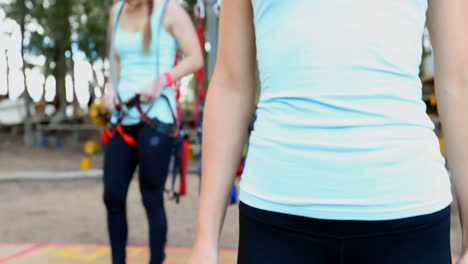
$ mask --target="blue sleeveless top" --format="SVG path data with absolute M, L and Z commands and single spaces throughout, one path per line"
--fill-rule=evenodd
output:
M 452 201 L 449 178 L 432 122 L 426 114 L 425 104 L 422 100 L 422 85 L 418 76 L 422 50 L 421 46 L 427 8 L 427 0 L 297 0 L 291 1 L 269 0 L 252 0 L 261 88 L 256 125 L 250 139 L 250 147 L 241 184 L 240 200 L 251 206 L 270 211 L 315 218 L 338 220 L 383 220 L 403 218 L 435 212 L 449 205 Z
M 174 65 L 177 47 L 175 38 L 166 31 L 164 25 L 160 25 L 161 18 L 164 14 L 162 7 L 166 4 L 161 2 L 159 9 L 151 16 L 152 39 L 149 53 L 145 54 L 143 50 L 143 32 L 126 32 L 121 28 L 117 18 L 120 11 L 123 7 L 124 1 L 118 1 L 114 16 L 115 23 L 114 46 L 120 58 L 120 79 L 117 91 L 123 101 L 125 101 L 144 89 L 151 82 L 157 78 L 156 73 L 161 74 L 172 69 Z M 163 98 L 157 98 L 148 115 L 153 118 L 156 117 L 166 123 L 173 123 L 174 121 L 167 103 Z M 123 120 L 122 125 L 132 125 L 140 122 L 138 110 L 131 109 L 128 117 Z M 162 92 L 169 98 L 174 114 L 176 110 L 176 101 L 174 89 L 167 87 Z M 159 69 L 157 72 L 157 58 L 156 49 L 159 49 Z M 113 123 L 117 120 L 118 114 L 114 113 L 112 119 Z M 143 110 L 147 111 L 148 105 L 143 105 Z M 158 38 L 158 27 L 161 27 L 159 39 Z

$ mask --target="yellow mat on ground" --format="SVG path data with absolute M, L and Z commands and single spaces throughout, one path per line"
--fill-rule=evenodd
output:
M 0 245 L 0 264 L 76 264 L 80 263 L 101 264 L 106 264 L 111 263 L 110 258 L 110 251 L 108 246 L 92 245 L 69 245 L 47 244 L 30 244 L 26 245 Z M 127 250 L 127 264 L 148 264 L 149 254 L 147 247 L 129 247 Z M 185 264 L 190 254 L 190 249 L 180 248 L 167 248 L 167 258 L 165 264 Z M 220 258 L 220 264 L 235 264 L 237 260 L 237 252 L 234 250 L 222 250 Z
M 5 245 L 0 245 L 0 264 L 79 264 L 83 263 L 98 264 L 106 264 L 111 263 L 110 258 L 110 251 L 108 246 L 94 245 L 70 245 L 48 244 Z M 147 247 L 128 247 L 127 252 L 127 264 L 148 264 L 149 253 Z M 167 258 L 165 264 L 185 264 L 190 254 L 190 249 L 182 248 L 167 248 Z M 237 252 L 234 250 L 221 250 L 220 264 L 233 264 L 237 263 Z M 456 261 L 458 257 L 454 257 L 453 260 Z

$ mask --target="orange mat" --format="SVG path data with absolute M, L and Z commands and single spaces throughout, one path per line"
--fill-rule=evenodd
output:
M 106 264 L 111 263 L 110 258 L 110 251 L 108 246 L 92 245 L 70 245 L 48 244 L 29 244 L 25 245 L 0 245 L 0 264 L 76 264 L 80 263 L 101 264 Z M 132 247 L 127 248 L 127 264 L 147 264 L 149 259 L 149 253 L 147 247 Z M 185 264 L 190 254 L 190 249 L 182 248 L 168 248 L 166 252 L 167 256 L 166 264 Z M 237 252 L 234 250 L 221 250 L 220 264 L 233 264 L 237 263 Z
M 110 251 L 108 246 L 96 245 L 72 245 L 50 244 L 35 244 L 13 245 L 4 245 L 0 244 L 0 264 L 80 264 L 84 263 L 95 264 L 106 264 L 110 263 Z M 148 264 L 149 253 L 147 247 L 130 246 L 127 250 L 127 264 Z M 185 264 L 190 254 L 190 249 L 184 248 L 169 248 L 166 250 L 167 256 L 166 264 Z M 220 257 L 220 264 L 233 264 L 237 263 L 237 254 L 236 250 L 222 250 Z M 458 257 L 453 257 L 454 263 Z

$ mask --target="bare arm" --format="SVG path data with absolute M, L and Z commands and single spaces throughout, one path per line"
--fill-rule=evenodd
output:
M 173 68 L 170 72 L 174 80 L 178 80 L 185 76 L 198 70 L 203 66 L 203 57 L 199 43 L 193 24 L 185 10 L 177 3 L 175 1 L 171 0 L 168 4 L 164 21 L 164 25 L 169 32 L 175 37 L 184 55 L 184 59 Z M 148 85 L 140 94 L 142 102 L 148 102 L 152 101 L 161 94 L 163 88 L 167 86 L 167 81 L 159 75 L 156 80 Z
M 176 39 L 185 58 L 170 72 L 176 81 L 189 74 L 194 72 L 203 67 L 203 56 L 196 32 L 192 22 L 189 16 L 183 8 L 179 4 L 174 1 L 169 1 L 166 12 L 167 16 L 166 20 L 168 25 L 168 30 Z
M 116 88 L 112 86 L 117 84 L 113 84 L 111 78 L 107 80 L 105 85 L 103 101 L 105 106 L 108 110 L 113 111 L 115 107 L 117 101 Z M 110 54 L 109 55 L 109 60 L 112 60 L 114 68 L 115 80 L 118 83 L 120 76 L 120 59 L 116 51 L 109 50 Z M 108 31 L 108 35 L 111 39 L 113 37 L 115 28 L 114 21 L 115 14 L 116 10 L 116 5 L 115 3 L 111 9 L 109 16 Z M 113 41 L 112 39 L 108 41 Z
M 466 117 L 468 113 L 468 0 L 429 0 L 428 23 L 434 50 L 436 91 L 439 114 L 441 118 L 452 180 L 459 205 L 460 217 L 463 233 L 463 252 L 467 253 L 468 247 L 468 138 L 466 134 L 468 130 L 468 121 Z
M 118 54 L 115 48 L 112 52 L 110 49 L 109 59 L 113 60 L 113 62 L 115 74 L 116 81 L 118 82 L 120 78 L 120 59 Z M 108 34 L 111 39 L 114 35 L 115 28 L 114 21 L 115 14 L 116 10 L 116 5 L 118 4 L 114 4 L 111 9 L 109 16 L 108 30 L 109 34 Z M 114 87 L 110 86 L 107 88 L 113 90 L 114 92 Z M 108 41 L 112 41 L 114 40 L 110 40 Z
M 202 181 L 200 203 L 198 215 L 197 236 L 194 255 L 191 263 L 198 263 L 196 257 L 198 249 L 217 251 L 219 238 L 226 211 L 230 192 L 242 149 L 247 137 L 247 129 L 253 111 L 256 91 L 256 51 L 252 9 L 250 0 L 238 0 L 224 2 L 220 17 L 220 30 L 218 58 L 214 73 L 208 92 L 204 116 L 203 154 Z

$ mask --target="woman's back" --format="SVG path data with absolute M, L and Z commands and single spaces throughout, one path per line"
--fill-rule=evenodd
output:
M 446 207 L 451 201 L 450 186 L 443 158 L 440 154 L 432 123 L 425 113 L 425 105 L 421 99 L 421 83 L 418 76 L 421 57 L 421 46 L 427 7 L 426 0 L 387 1 L 379 0 L 332 0 L 328 1 L 308 0 L 286 1 L 252 0 L 256 35 L 257 55 L 262 89 L 258 109 L 258 118 L 252 135 L 249 154 L 241 186 L 241 200 L 249 205 L 268 210 L 311 217 L 331 219 L 380 220 L 411 216 L 435 211 Z

